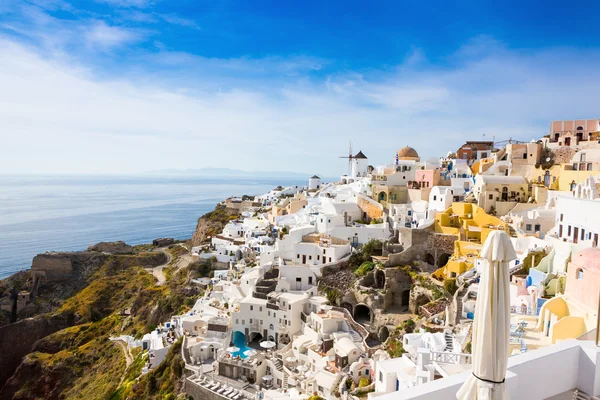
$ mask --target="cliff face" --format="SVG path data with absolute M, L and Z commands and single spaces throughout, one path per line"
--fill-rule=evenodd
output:
M 0 388 L 6 381 L 20 364 L 23 357 L 32 350 L 35 342 L 53 333 L 70 326 L 74 321 L 66 315 L 56 315 L 51 317 L 40 317 L 23 320 L 6 326 L 0 327 L 0 366 Z M 3 394 L 2 398 L 6 398 Z
M 230 221 L 239 217 L 241 212 L 237 209 L 220 204 L 215 207 L 215 209 L 199 218 L 196 229 L 192 237 L 192 246 L 198 246 L 206 242 L 209 237 L 221 233 L 224 226 Z

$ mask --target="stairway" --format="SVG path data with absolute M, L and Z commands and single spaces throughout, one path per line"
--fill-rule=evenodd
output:
M 266 299 L 268 294 L 275 290 L 278 282 L 279 274 L 279 267 L 273 267 L 272 269 L 266 272 L 262 280 L 256 283 L 255 290 L 253 293 L 253 297 L 257 298 Z
M 276 358 L 274 361 L 274 364 L 277 370 L 279 371 L 283 371 L 283 365 L 282 361 Z
M 284 374 L 283 378 L 283 382 L 282 387 L 285 391 L 286 390 L 289 388 L 288 380 L 288 378 L 287 374 Z
M 453 341 L 453 337 L 451 332 L 450 331 L 446 331 L 445 330 L 444 335 L 446 346 L 444 349 L 445 352 L 452 352 L 454 348 Z
M 456 324 L 460 323 L 458 322 L 463 319 L 462 312 L 463 312 L 463 308 L 462 299 L 467 292 L 468 290 L 468 286 L 466 285 L 457 293 L 456 302 L 456 313 L 455 324 Z

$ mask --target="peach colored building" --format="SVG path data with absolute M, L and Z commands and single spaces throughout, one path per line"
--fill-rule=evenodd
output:
M 422 189 L 427 188 L 431 188 L 434 186 L 438 186 L 440 182 L 440 172 L 439 168 L 434 170 L 417 170 L 415 173 L 415 180 L 410 183 L 411 188 L 417 188 Z
M 560 146 L 577 146 L 585 144 L 580 142 L 586 142 L 592 140 L 598 140 L 598 132 L 600 132 L 600 119 L 589 119 L 587 120 L 574 120 L 552 121 L 550 127 L 549 138 L 550 143 L 556 143 Z
M 565 291 L 569 300 L 573 300 L 591 310 L 597 310 L 598 308 L 600 293 L 600 248 L 589 248 L 576 253 L 568 265 L 566 285 Z

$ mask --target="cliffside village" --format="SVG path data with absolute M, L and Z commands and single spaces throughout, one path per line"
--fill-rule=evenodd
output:
M 527 399 L 560 398 L 561 387 L 586 389 L 590 384 L 580 376 L 595 376 L 590 393 L 598 386 L 598 363 L 584 364 L 585 353 L 596 361 L 599 351 L 591 349 L 598 318 L 600 278 L 600 191 L 600 119 L 551 122 L 547 136 L 528 142 L 468 141 L 440 159 L 423 160 L 416 149 L 404 146 L 377 165 L 368 158 L 368 148 L 349 156 L 349 171 L 334 182 L 326 182 L 316 175 L 309 178 L 306 186 L 280 187 L 249 201 L 231 197 L 222 204 L 239 210 L 242 217 L 230 221 L 221 233 L 191 250 L 194 257 L 214 260 L 224 267 L 211 277 L 196 281 L 207 291 L 188 314 L 174 316 L 138 343 L 150 352 L 149 369 L 160 364 L 175 336 L 183 337 L 182 353 L 190 376 L 186 380 L 186 394 L 196 399 L 304 399 L 315 395 L 328 399 L 421 399 L 450 398 L 471 371 L 471 330 L 479 286 L 479 253 L 489 234 L 497 229 L 508 233 L 518 258 L 510 262 L 511 346 L 507 380 Z M 552 371 L 554 384 L 540 385 L 540 376 L 548 379 Z M 363 256 L 359 268 L 352 268 L 354 258 Z

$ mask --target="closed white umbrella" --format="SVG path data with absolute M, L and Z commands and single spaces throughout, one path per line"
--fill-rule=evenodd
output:
M 253 356 L 257 354 L 257 351 L 253 349 L 248 350 L 244 351 L 244 355 L 249 356 L 247 357 Z
M 234 353 L 240 351 L 240 348 L 239 348 L 235 346 L 231 346 L 226 349 L 226 351 L 230 353 Z
M 509 396 L 504 382 L 509 352 L 510 316 L 509 261 L 516 259 L 515 251 L 507 234 L 502 231 L 492 231 L 488 236 L 479 256 L 485 260 L 482 267 L 473 325 L 472 351 L 473 355 L 472 368 L 472 374 L 463 385 L 457 393 L 457 400 L 508 400 Z

